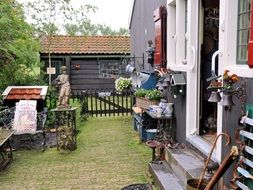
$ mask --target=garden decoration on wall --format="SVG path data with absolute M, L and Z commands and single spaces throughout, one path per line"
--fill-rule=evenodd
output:
M 237 97 L 238 98 L 242 97 L 244 94 L 244 90 L 240 87 L 235 87 L 235 85 L 239 80 L 238 76 L 235 74 L 229 74 L 229 70 L 225 70 L 221 79 L 215 78 L 217 79 L 212 80 L 208 88 L 206 88 L 212 91 L 211 94 L 210 98 L 207 100 L 210 102 L 220 102 L 220 104 L 224 106 L 229 107 L 234 105 L 234 103 L 232 99 L 233 95 Z M 220 94 L 222 93 L 222 99 L 220 95 Z

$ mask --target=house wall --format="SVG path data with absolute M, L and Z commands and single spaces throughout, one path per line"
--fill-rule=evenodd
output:
M 174 105 L 174 112 L 173 127 L 176 133 L 176 138 L 175 136 L 176 141 L 180 143 L 184 142 L 185 144 L 186 140 L 186 132 L 185 128 L 186 124 L 186 99 L 185 95 L 179 95 L 175 97 L 172 93 L 171 88 L 169 87 L 166 92 L 167 96 L 166 95 L 168 102 L 172 102 Z
M 226 155 L 230 152 L 230 150 L 233 145 L 237 145 L 235 137 L 236 131 L 240 125 L 239 122 L 240 117 L 244 114 L 246 113 L 244 111 L 242 114 L 242 109 L 245 110 L 245 106 L 248 104 L 253 104 L 253 80 L 248 78 L 240 78 L 239 81 L 238 86 L 240 87 L 244 87 L 245 97 L 244 99 L 238 99 L 237 97 L 233 96 L 233 101 L 236 105 L 232 106 L 230 110 L 225 111 L 225 109 L 223 109 L 223 132 L 228 133 L 231 138 L 231 142 L 229 146 L 223 145 L 222 152 L 222 158 L 224 159 Z M 233 166 L 231 166 L 224 176 L 225 181 L 227 182 L 231 180 L 231 175 L 233 171 Z
M 135 65 L 137 69 L 143 69 L 143 70 L 148 72 L 153 71 L 153 68 L 147 63 L 147 59 L 146 50 L 148 46 L 148 40 L 152 40 L 154 44 L 155 35 L 155 31 L 154 18 L 153 14 L 155 9 L 162 5 L 166 6 L 166 0 L 135 0 L 132 15 L 132 19 L 130 23 L 130 34 L 131 50 L 131 54 L 132 56 L 141 57 L 144 55 L 144 68 L 142 68 L 142 64 L 140 65 L 137 64 Z
M 150 1 L 142 0 L 137 0 L 134 5 L 132 15 L 132 19 L 130 25 L 131 54 L 132 56 L 136 56 L 138 57 L 144 55 L 144 70 L 148 72 L 154 71 L 153 69 L 147 61 L 146 48 L 147 50 L 148 41 L 151 40 L 154 42 L 155 36 L 155 27 L 153 14 L 155 9 L 163 5 L 167 7 L 167 0 L 148 0 Z M 185 123 L 186 119 L 186 96 L 177 96 L 175 99 L 171 92 L 170 88 L 165 90 L 166 95 L 166 99 L 170 102 L 174 103 L 174 119 L 173 126 L 175 129 L 176 137 L 176 141 L 181 143 L 186 141 Z M 140 69 L 137 64 L 137 70 Z

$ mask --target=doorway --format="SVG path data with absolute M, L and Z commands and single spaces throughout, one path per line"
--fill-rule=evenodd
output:
M 215 139 L 217 135 L 217 102 L 209 102 L 208 99 L 210 98 L 211 92 L 208 88 L 210 84 L 209 80 L 212 75 L 211 71 L 212 59 L 214 53 L 218 50 L 219 38 L 219 0 L 202 0 L 202 9 L 201 13 L 202 33 L 200 41 L 201 42 L 200 63 L 200 98 L 199 111 L 200 115 L 199 120 L 199 135 L 205 139 L 211 144 L 212 144 Z M 215 63 L 215 73 L 219 72 L 218 71 L 218 61 L 216 58 Z

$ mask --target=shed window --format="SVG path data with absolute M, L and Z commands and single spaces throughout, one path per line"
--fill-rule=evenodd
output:
M 237 63 L 240 64 L 247 64 L 248 56 L 248 44 L 250 32 L 250 23 L 251 5 L 251 0 L 241 0 L 239 1 L 238 2 L 238 20 L 237 39 Z
M 110 60 L 100 60 L 99 65 L 99 78 L 117 78 L 123 74 L 124 74 L 125 64 L 120 61 L 116 61 L 114 62 Z

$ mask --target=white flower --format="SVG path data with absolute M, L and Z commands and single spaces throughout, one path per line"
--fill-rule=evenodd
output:
M 115 89 L 119 92 L 121 92 L 125 89 L 131 86 L 132 84 L 132 82 L 130 78 L 125 78 L 121 77 L 115 80 Z

